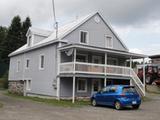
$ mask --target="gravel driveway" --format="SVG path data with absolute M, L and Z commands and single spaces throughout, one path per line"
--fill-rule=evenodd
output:
M 0 108 L 0 120 L 158 120 L 160 115 L 160 97 L 154 97 L 154 99 L 150 101 L 146 102 L 144 102 L 141 106 L 139 110 L 135 110 L 127 109 L 119 111 L 112 109 L 114 108 L 102 107 L 94 107 L 90 106 L 79 108 L 71 108 L 57 107 L 44 104 L 35 102 L 28 100 L 14 98 L 3 95 L 1 91 L 0 94 L 0 102 L 4 104 L 3 108 Z

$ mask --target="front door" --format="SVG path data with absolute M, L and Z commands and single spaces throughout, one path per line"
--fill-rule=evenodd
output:
M 101 82 L 100 81 L 102 80 L 98 79 L 93 79 L 92 82 L 92 94 L 96 93 L 97 92 L 101 89 L 100 84 Z

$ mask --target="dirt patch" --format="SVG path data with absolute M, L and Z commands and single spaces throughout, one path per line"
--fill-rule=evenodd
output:
M 142 104 L 138 110 L 133 110 L 129 108 L 119 111 L 118 111 L 111 107 L 106 107 L 102 106 L 96 107 L 88 106 L 80 107 L 68 107 L 56 106 L 48 104 L 43 104 L 38 102 L 34 102 L 30 100 L 23 99 L 19 99 L 14 97 L 8 96 L 5 95 L 0 93 L 0 101 L 4 104 L 3 108 L 0 109 L 0 120 L 30 120 L 28 119 L 37 120 L 107 120 L 105 119 L 112 120 L 139 120 L 137 119 L 144 120 L 158 120 L 159 118 L 160 104 L 160 100 L 155 96 L 157 98 L 150 101 L 144 102 Z

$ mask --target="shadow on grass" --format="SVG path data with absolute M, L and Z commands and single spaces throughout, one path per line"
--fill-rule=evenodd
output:
M 89 106 L 90 104 L 90 102 L 88 101 L 81 101 L 83 100 L 79 101 L 75 101 L 74 105 L 71 100 L 61 100 L 59 101 L 55 99 L 49 99 L 36 97 L 22 96 L 17 95 L 6 92 L 7 93 L 3 93 L 6 95 L 10 97 L 11 97 L 19 99 L 24 99 L 33 101 L 37 102 L 51 105 L 55 106 L 64 107 L 80 107 Z

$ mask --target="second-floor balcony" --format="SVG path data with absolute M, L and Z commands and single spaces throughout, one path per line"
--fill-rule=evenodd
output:
M 96 74 L 109 75 L 124 76 L 129 77 L 130 75 L 130 69 L 131 69 L 130 67 L 126 67 L 111 65 L 97 64 L 91 63 L 75 62 L 76 63 L 72 62 L 67 62 L 65 63 L 61 63 L 60 66 L 60 73 L 79 73 L 92 74 Z

